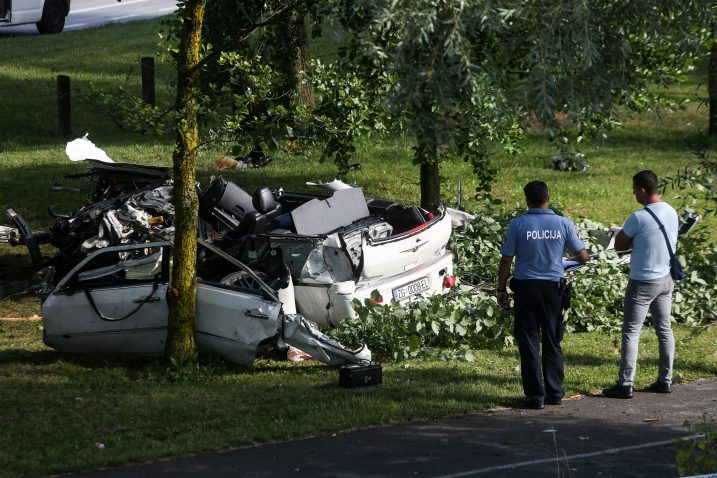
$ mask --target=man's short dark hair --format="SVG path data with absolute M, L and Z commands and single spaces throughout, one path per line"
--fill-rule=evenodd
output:
M 634 185 L 645 190 L 647 194 L 651 195 L 656 193 L 658 189 L 659 185 L 657 176 L 653 171 L 649 170 L 643 170 L 633 175 L 633 181 Z
M 528 205 L 536 207 L 547 203 L 548 199 L 548 188 L 545 182 L 539 181 L 532 181 L 523 188 Z

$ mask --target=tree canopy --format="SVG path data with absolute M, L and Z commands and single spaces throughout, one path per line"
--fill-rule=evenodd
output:
M 415 162 L 421 165 L 422 205 L 434 209 L 440 201 L 439 164 L 446 153 L 458 154 L 472 163 L 484 189 L 488 189 L 496 171 L 487 158 L 488 145 L 498 143 L 514 152 L 517 137 L 528 122 L 541 124 L 553 135 L 570 127 L 580 137 L 614 123 L 617 106 L 640 109 L 659 98 L 649 88 L 669 86 L 702 44 L 702 35 L 695 25 L 709 13 L 710 3 L 697 0 L 632 1 L 608 0 L 587 3 L 583 0 L 551 1 L 430 0 L 343 0 L 336 10 L 353 36 L 348 57 L 351 71 L 364 71 L 390 79 L 385 101 L 396 120 L 402 122 L 415 140 Z M 360 69 L 354 67 L 358 58 L 367 67 Z

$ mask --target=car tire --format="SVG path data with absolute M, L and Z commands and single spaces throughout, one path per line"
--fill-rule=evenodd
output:
M 61 0 L 46 0 L 43 9 L 43 13 L 41 19 L 36 24 L 38 31 L 42 34 L 54 34 L 62 32 L 64 28 L 66 13 L 65 3 Z

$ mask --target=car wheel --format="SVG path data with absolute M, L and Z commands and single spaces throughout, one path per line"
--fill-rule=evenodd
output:
M 50 34 L 62 32 L 65 22 L 66 12 L 64 3 L 60 0 L 46 0 L 44 5 L 43 12 L 41 19 L 36 25 L 39 32 L 43 34 Z

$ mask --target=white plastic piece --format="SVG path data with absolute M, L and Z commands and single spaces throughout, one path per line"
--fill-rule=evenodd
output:
M 68 158 L 72 161 L 81 161 L 91 159 L 109 163 L 115 162 L 101 149 L 95 146 L 88 138 L 88 133 L 86 133 L 84 137 L 76 139 L 67 143 L 65 151 Z
M 293 280 L 289 273 L 289 282 L 286 288 L 279 289 L 277 293 L 279 299 L 282 304 L 282 309 L 285 314 L 296 314 L 297 312 Z
M 344 189 L 349 189 L 353 187 L 337 179 L 334 179 L 333 181 L 325 183 L 321 182 L 306 182 L 306 185 L 311 186 L 315 186 L 328 191 L 336 191 Z

